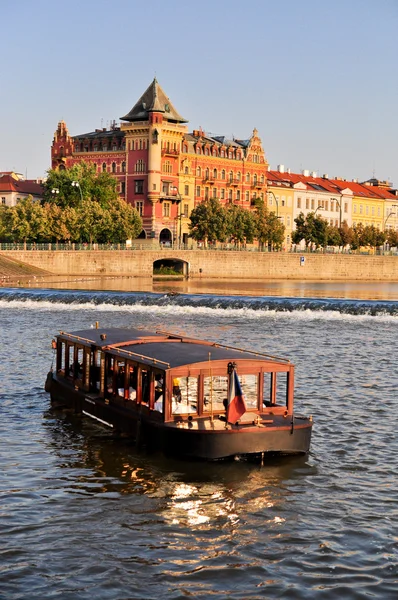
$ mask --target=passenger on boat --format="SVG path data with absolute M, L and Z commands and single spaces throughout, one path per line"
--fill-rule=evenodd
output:
M 181 402 L 182 397 L 181 393 L 180 384 L 180 380 L 178 377 L 174 377 L 176 378 L 173 378 L 173 395 L 177 401 L 177 402 Z

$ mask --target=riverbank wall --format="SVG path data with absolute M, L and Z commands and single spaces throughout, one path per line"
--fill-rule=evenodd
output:
M 1 256 L 8 257 L 21 264 L 28 265 L 55 275 L 153 277 L 154 263 L 168 265 L 172 261 L 182 264 L 185 276 L 189 278 L 256 280 L 284 280 L 289 279 L 306 280 L 387 281 L 398 282 L 398 256 L 385 256 L 307 253 L 303 254 L 220 251 L 159 249 L 161 250 L 74 250 L 69 251 L 17 250 L 2 251 Z

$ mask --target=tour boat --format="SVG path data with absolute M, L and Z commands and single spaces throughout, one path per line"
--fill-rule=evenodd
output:
M 95 328 L 68 333 L 61 331 L 52 342 L 57 367 L 48 373 L 45 388 L 50 394 L 52 406 L 70 409 L 75 413 L 89 417 L 120 434 L 131 436 L 137 444 L 182 458 L 213 460 L 235 457 L 263 457 L 268 454 L 305 454 L 309 451 L 313 417 L 294 413 L 294 365 L 286 359 L 161 331 L 153 332 L 136 329 L 99 328 Z

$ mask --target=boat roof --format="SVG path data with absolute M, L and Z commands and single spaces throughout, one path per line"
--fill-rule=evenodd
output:
M 80 330 L 68 333 L 61 330 L 59 337 L 87 345 L 94 345 L 112 354 L 122 356 L 148 364 L 155 365 L 162 369 L 167 369 L 181 366 L 209 361 L 222 360 L 229 361 L 242 360 L 272 362 L 288 364 L 289 360 L 283 358 L 228 346 L 212 342 L 182 336 L 175 333 L 137 329 L 117 328 L 104 328 Z

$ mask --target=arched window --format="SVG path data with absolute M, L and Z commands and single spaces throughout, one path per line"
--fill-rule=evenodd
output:
M 184 174 L 189 174 L 189 170 L 188 166 L 185 166 L 184 169 Z
M 256 185 L 257 183 L 257 174 L 254 174 L 253 179 L 253 184 Z
M 121 167 L 122 172 L 125 173 L 126 171 L 126 163 L 127 162 L 123 161 Z
M 229 181 L 232 182 L 233 180 L 233 171 L 231 170 L 229 174 Z
M 197 167 L 197 177 L 201 177 L 201 167 Z
M 247 173 L 246 176 L 246 183 L 250 183 L 250 173 Z
M 106 163 L 103 163 L 102 166 L 102 171 L 105 172 L 106 172 L 107 168 L 107 167 Z
M 209 179 L 209 170 L 210 169 L 206 168 L 205 173 L 205 178 L 208 179 Z
M 114 161 L 112 164 L 112 173 L 116 173 L 116 164 Z
M 222 170 L 221 175 L 221 179 L 224 180 L 225 180 L 225 170 Z
M 239 201 L 240 201 L 240 190 L 237 190 L 236 195 L 236 200 Z
M 260 180 L 261 184 L 264 184 L 264 176 L 262 173 Z
M 241 173 L 240 170 L 237 174 L 237 181 L 239 181 L 240 183 L 241 179 Z
M 214 179 L 217 179 L 217 169 L 214 169 L 213 171 L 213 175 Z

